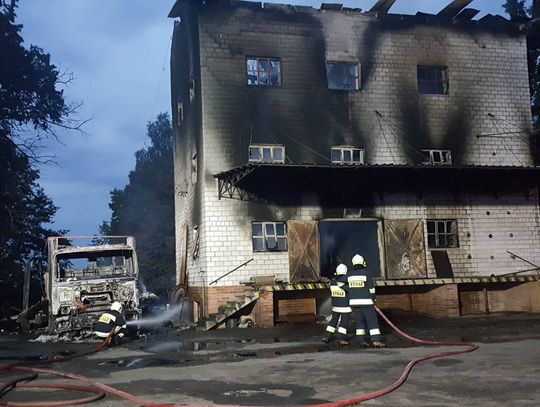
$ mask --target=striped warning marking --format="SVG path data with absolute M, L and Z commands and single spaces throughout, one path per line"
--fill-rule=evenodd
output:
M 412 286 L 433 285 L 456 284 L 460 284 L 499 283 L 515 282 L 519 283 L 536 281 L 540 280 L 540 276 L 513 276 L 501 277 L 473 277 L 445 278 L 407 279 L 385 280 L 376 280 L 374 284 L 378 287 L 393 286 Z M 270 286 L 264 286 L 260 288 L 266 291 L 293 291 L 308 290 L 325 289 L 329 288 L 329 283 L 317 283 L 278 284 Z

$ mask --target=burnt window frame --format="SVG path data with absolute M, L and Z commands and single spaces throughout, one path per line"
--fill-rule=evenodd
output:
M 458 219 L 427 219 L 426 222 L 427 240 L 429 249 L 446 249 L 459 248 Z M 452 225 L 451 230 L 449 233 L 449 225 Z M 431 223 L 434 227 L 429 227 Z
M 326 85 L 327 89 L 331 91 L 344 92 L 353 92 L 361 90 L 361 69 L 360 62 L 356 61 L 327 60 L 325 64 Z M 330 65 L 337 65 L 354 66 L 355 70 L 355 75 L 354 79 L 355 83 L 354 88 L 331 88 L 328 78 L 329 73 L 328 66 Z
M 252 248 L 253 252 L 284 252 L 288 251 L 287 234 L 287 224 L 283 221 L 252 221 Z M 260 234 L 255 230 L 256 226 L 260 226 L 261 230 Z M 283 229 L 283 233 L 278 233 L 278 225 L 280 226 L 279 229 Z M 256 246 L 255 241 L 259 241 L 262 243 Z M 271 228 L 273 233 L 269 233 L 269 227 Z M 272 246 L 272 239 L 276 241 Z M 281 241 L 281 247 L 279 246 Z
M 417 88 L 419 94 L 428 95 L 449 95 L 449 70 L 447 66 L 437 65 L 417 65 Z
M 450 166 L 453 164 L 451 150 L 447 149 L 422 149 L 421 151 L 424 155 L 424 160 L 422 163 L 423 165 L 446 166 Z M 438 153 L 441 159 L 440 161 L 436 161 L 435 158 Z M 446 156 L 446 160 L 442 159 Z
M 351 146 L 332 146 L 330 153 L 330 159 L 332 164 L 341 165 L 363 165 L 365 162 L 365 149 L 357 147 Z M 339 151 L 340 155 L 340 160 L 333 160 L 333 151 Z M 351 156 L 351 161 L 345 161 L 345 151 L 350 152 Z M 354 152 L 359 152 L 360 157 L 360 161 L 354 161 Z
M 256 143 L 254 144 L 249 144 L 248 149 L 248 162 L 253 163 L 266 163 L 285 164 L 285 145 L 279 144 L 260 144 Z M 258 148 L 259 152 L 259 159 L 252 158 L 251 153 L 251 149 L 255 149 Z M 264 159 L 264 149 L 270 149 L 271 157 L 270 159 Z M 275 159 L 275 149 L 279 149 L 281 152 L 281 159 Z
M 272 57 L 250 56 L 246 56 L 245 60 L 246 78 L 246 85 L 250 87 L 260 87 L 277 88 L 281 87 L 282 83 L 282 67 L 281 58 L 277 57 Z M 260 78 L 260 61 L 267 61 L 270 67 L 272 67 L 272 62 L 278 62 L 278 71 L 277 73 L 278 83 L 276 84 L 271 83 L 271 69 L 268 78 L 268 83 L 261 83 L 259 78 Z M 254 72 L 250 68 L 249 64 L 249 60 L 256 61 L 257 65 L 256 76 L 257 74 L 257 83 L 250 83 L 250 72 Z

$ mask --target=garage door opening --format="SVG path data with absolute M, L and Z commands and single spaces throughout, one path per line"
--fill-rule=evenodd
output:
M 358 220 L 327 220 L 319 222 L 321 275 L 330 278 L 339 263 L 343 263 L 352 268 L 351 259 L 356 254 L 361 254 L 367 262 L 375 277 L 384 275 L 384 268 L 382 223 L 379 219 L 360 219 Z

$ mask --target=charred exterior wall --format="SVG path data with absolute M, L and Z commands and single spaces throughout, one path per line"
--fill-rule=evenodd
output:
M 201 184 L 204 163 L 201 158 L 203 148 L 201 128 L 200 64 L 198 38 L 198 22 L 197 13 L 189 7 L 184 8 L 185 16 L 181 21 L 175 21 L 171 51 L 171 93 L 174 136 L 175 215 L 177 283 L 181 282 L 180 272 L 183 261 L 189 271 L 191 283 L 198 285 L 204 285 L 204 275 L 200 271 L 204 269 L 204 258 L 198 257 L 197 234 L 201 234 L 203 191 Z
M 354 12 L 321 11 L 310 8 L 239 2 L 234 7 L 215 3 L 191 7 L 181 20 L 190 26 L 187 37 L 175 34 L 178 43 L 178 62 L 194 57 L 201 65 L 193 65 L 199 116 L 191 116 L 193 130 L 177 126 L 178 187 L 188 166 L 180 157 L 187 157 L 189 136 L 198 141 L 198 182 L 192 189 L 187 217 L 200 227 L 199 261 L 193 262 L 189 255 L 190 284 L 199 285 L 198 271 L 204 271 L 208 283 L 251 258 L 252 262 L 220 281 L 218 285 L 236 285 L 255 275 L 272 275 L 288 280 L 288 252 L 252 252 L 252 221 L 312 220 L 342 216 L 344 207 L 324 207 L 316 194 L 307 195 L 298 202 L 286 205 L 219 199 L 214 175 L 247 163 L 249 143 L 284 144 L 288 163 L 330 164 L 330 147 L 337 145 L 352 145 L 365 149 L 366 164 L 420 164 L 422 149 L 451 149 L 454 165 L 531 166 L 533 160 L 526 132 L 531 126 L 525 37 L 512 29 L 496 30 L 479 23 L 463 25 L 444 24 L 413 16 L 394 16 L 380 17 Z M 492 195 L 466 194 L 457 202 L 452 194 L 441 194 L 428 198 L 410 194 L 382 197 L 376 195 L 358 198 L 364 214 L 395 219 L 452 217 L 459 221 L 460 247 L 450 254 L 458 275 L 497 274 L 516 270 L 517 262 L 498 262 L 506 245 L 539 246 L 537 199 L 518 195 L 497 199 Z M 281 87 L 247 86 L 246 57 L 272 57 L 281 59 Z M 359 62 L 361 69 L 361 85 L 358 91 L 327 90 L 326 61 Z M 417 88 L 417 65 L 439 65 L 448 67 L 449 93 L 442 95 L 420 95 Z M 503 222 L 511 222 L 521 229 L 513 234 L 521 239 L 507 240 L 511 228 Z M 494 259 L 484 259 L 486 247 L 498 249 L 490 252 Z M 479 215 L 486 211 L 500 214 L 487 219 Z M 177 205 L 177 223 L 182 217 L 183 206 Z M 434 273 L 428 251 L 427 256 L 429 275 Z M 535 249 L 529 254 L 540 262 L 540 253 Z M 361 195 L 361 191 L 348 191 L 344 185 L 344 193 Z M 179 83 L 190 79 L 181 71 Z M 484 239 L 489 229 L 494 237 Z M 518 223 L 519 215 L 528 218 Z M 186 41 L 194 48 L 184 48 Z

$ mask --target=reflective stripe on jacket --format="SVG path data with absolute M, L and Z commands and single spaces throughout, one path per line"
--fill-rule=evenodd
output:
M 108 336 L 110 332 L 114 329 L 114 333 L 122 337 L 127 329 L 127 325 L 125 320 L 123 316 L 117 311 L 112 310 L 106 312 L 101 315 L 94 329 L 96 335 L 100 337 L 104 337 Z
M 332 311 L 339 313 L 347 313 L 352 312 L 349 306 L 349 299 L 348 299 L 346 282 L 347 280 L 346 275 L 339 275 L 334 277 L 331 281 L 331 287 L 330 285 L 331 295 Z
M 373 280 L 369 275 L 369 270 L 359 265 L 355 265 L 349 270 L 347 275 L 349 300 L 349 306 L 373 305 L 373 300 L 372 298 L 375 293 L 375 288 Z

